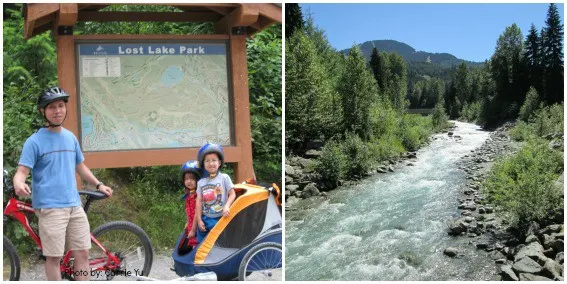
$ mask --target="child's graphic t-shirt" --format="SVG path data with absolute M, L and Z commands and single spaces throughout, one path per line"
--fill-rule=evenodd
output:
M 233 183 L 228 175 L 219 172 L 217 176 L 213 178 L 203 178 L 198 181 L 197 192 L 202 198 L 202 214 L 211 218 L 221 217 L 223 208 L 226 203 L 228 196 L 228 191 L 234 187 Z

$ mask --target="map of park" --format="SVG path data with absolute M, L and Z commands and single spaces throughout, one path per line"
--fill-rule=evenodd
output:
M 80 90 L 81 139 L 83 151 L 96 151 L 198 147 L 208 142 L 230 145 L 230 126 L 227 63 L 226 55 L 213 54 L 203 55 L 145 55 L 132 55 L 81 56 L 79 62 Z

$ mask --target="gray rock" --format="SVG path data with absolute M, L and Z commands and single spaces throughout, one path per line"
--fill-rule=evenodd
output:
M 534 235 L 530 235 L 526 238 L 525 243 L 528 244 L 532 242 L 537 242 L 538 240 L 538 238 Z
M 287 165 L 286 163 L 285 167 L 285 171 L 286 175 L 291 175 L 291 176 L 295 175 L 295 171 L 293 167 L 291 165 Z
M 408 165 L 406 166 L 414 166 L 414 164 L 410 162 L 406 164 Z
M 291 184 L 287 185 L 286 183 L 285 188 L 285 189 L 290 191 L 291 192 L 295 192 L 297 189 L 298 191 L 299 185 Z
M 555 261 L 558 263 L 563 264 L 564 262 L 564 252 L 562 252 L 558 253 L 555 257 Z
M 497 259 L 496 258 L 495 263 L 499 264 L 503 264 L 506 263 L 506 258 L 500 258 L 502 259 Z
M 538 235 L 541 235 L 546 234 L 550 235 L 554 233 L 559 233 L 561 230 L 562 225 L 560 224 L 556 224 L 554 225 L 550 225 L 546 227 L 545 228 L 538 231 Z
M 394 170 L 393 166 L 389 166 L 388 169 L 389 172 L 394 172 Z
M 467 231 L 468 226 L 464 219 L 458 219 L 453 221 L 448 224 L 449 234 L 452 235 L 458 235 Z
M 308 167 L 312 162 L 311 160 L 303 158 L 298 158 L 298 163 L 303 169 Z
M 532 259 L 528 257 L 523 257 L 514 263 L 512 267 L 513 270 L 518 273 L 538 273 L 542 271 L 542 267 L 535 261 Z
M 316 183 L 309 183 L 303 190 L 303 197 L 306 198 L 319 195 L 320 193 L 315 184 Z
M 454 257 L 457 256 L 458 252 L 459 252 L 457 248 L 453 247 L 449 247 L 444 250 L 444 254 L 450 257 Z
M 298 202 L 298 199 L 294 196 L 290 196 L 286 201 L 286 206 L 290 206 Z
M 551 279 L 541 276 L 528 273 L 520 273 L 520 278 L 519 276 L 520 281 L 553 281 L 553 279 Z
M 387 171 L 385 167 L 382 166 L 378 168 L 377 171 L 379 173 L 386 173 Z
M 471 216 L 467 216 L 464 218 L 465 222 L 469 223 L 475 220 L 475 218 Z
M 466 210 L 460 213 L 462 214 L 460 215 L 465 216 L 469 216 L 473 213 L 470 211 Z
M 500 274 L 505 281 L 519 281 L 519 279 L 515 273 L 510 265 L 503 265 L 501 268 L 501 272 Z
M 558 263 L 551 259 L 548 259 L 545 263 L 543 267 L 542 275 L 549 278 L 553 279 L 557 279 L 561 276 L 562 266 Z
M 310 149 L 312 150 L 308 150 L 305 154 L 306 157 L 309 158 L 317 158 L 321 155 L 321 151 L 316 151 L 318 150 Z
M 547 258 L 543 253 L 543 247 L 537 242 L 533 242 L 521 248 L 520 248 L 518 252 L 515 254 L 514 260 L 515 262 L 527 256 L 536 261 L 543 263 L 547 260 Z
M 478 210 L 479 213 L 482 214 L 486 213 L 486 211 L 484 207 L 479 207 Z

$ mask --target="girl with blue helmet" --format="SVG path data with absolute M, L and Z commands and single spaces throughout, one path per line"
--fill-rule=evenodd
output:
M 185 200 L 185 206 L 187 217 L 187 222 L 185 225 L 185 230 L 183 238 L 178 247 L 178 252 L 180 256 L 190 252 L 198 243 L 196 237 L 197 225 L 198 227 L 196 216 L 196 201 L 197 197 L 196 190 L 198 181 L 202 176 L 198 161 L 190 160 L 183 164 L 181 168 L 182 178 L 182 182 L 185 188 L 185 195 L 181 198 Z

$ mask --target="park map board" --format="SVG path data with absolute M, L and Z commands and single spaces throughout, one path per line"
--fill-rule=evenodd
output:
M 133 150 L 199 147 L 206 143 L 217 143 L 224 146 L 231 145 L 231 99 L 228 85 L 227 54 L 227 46 L 226 42 L 218 43 L 180 42 L 168 43 L 130 43 L 77 43 L 80 110 L 80 133 L 82 149 L 86 152 L 122 150 Z

